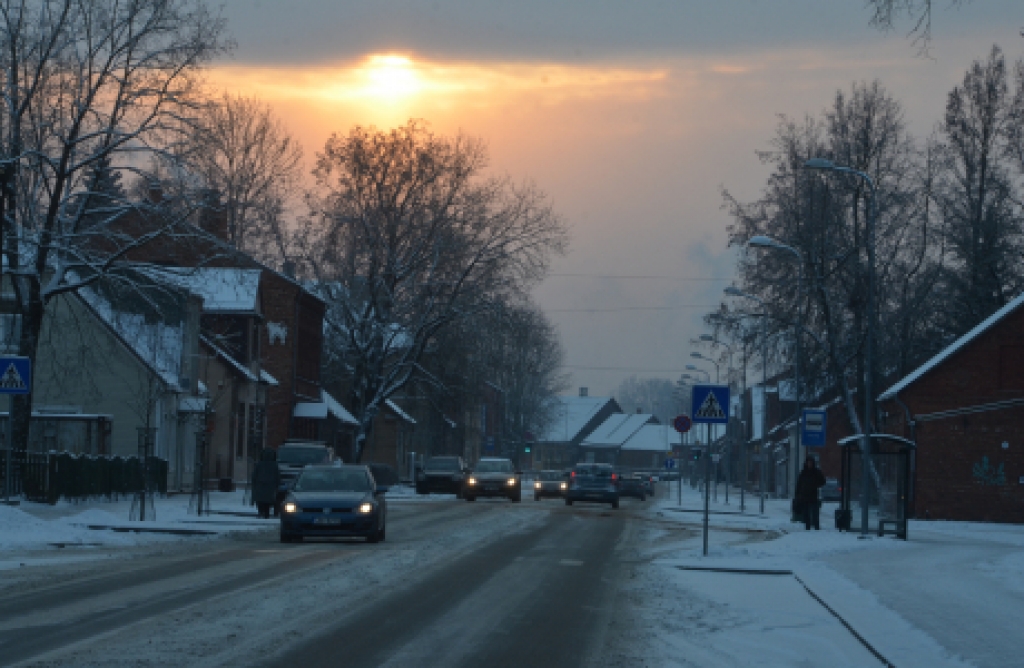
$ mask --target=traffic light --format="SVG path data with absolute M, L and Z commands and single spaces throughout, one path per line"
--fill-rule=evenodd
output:
M 530 446 L 526 446 L 524 449 L 525 454 L 526 453 L 530 453 L 531 451 L 531 450 Z
M 698 449 L 694 449 L 693 451 L 692 449 L 692 457 L 693 461 L 698 461 L 700 460 L 702 455 L 702 451 Z

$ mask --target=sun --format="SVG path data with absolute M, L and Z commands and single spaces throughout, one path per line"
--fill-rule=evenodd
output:
M 374 55 L 369 58 L 360 73 L 363 80 L 361 91 L 364 96 L 393 101 L 413 96 L 423 91 L 424 83 L 413 61 L 407 57 L 396 55 Z

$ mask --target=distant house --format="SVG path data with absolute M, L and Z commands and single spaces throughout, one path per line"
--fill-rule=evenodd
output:
M 915 516 L 922 518 L 1023 523 L 1024 519 L 1024 297 L 1023 293 L 879 396 L 884 431 L 916 442 L 916 460 L 913 468 L 911 504 Z
M 601 424 L 582 440 L 579 446 L 580 460 L 590 463 L 599 463 L 618 464 L 620 451 L 624 444 L 646 425 L 655 425 L 659 422 L 655 416 L 641 413 L 631 414 L 620 413 L 609 415 Z
M 672 457 L 674 450 L 681 446 L 681 434 L 669 425 L 652 424 L 648 423 L 643 425 L 637 430 L 620 446 L 619 451 L 617 465 L 623 469 L 642 470 L 660 470 L 664 467 L 666 459 Z
M 600 425 L 612 414 L 623 413 L 615 398 L 588 396 L 582 388 L 579 396 L 559 396 L 554 411 L 555 417 L 548 429 L 538 437 L 534 449 L 533 467 L 538 470 L 567 468 L 580 460 L 580 444 Z

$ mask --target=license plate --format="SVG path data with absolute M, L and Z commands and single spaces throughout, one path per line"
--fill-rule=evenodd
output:
M 319 525 L 340 525 L 342 519 L 338 518 L 322 517 L 314 518 L 313 523 Z

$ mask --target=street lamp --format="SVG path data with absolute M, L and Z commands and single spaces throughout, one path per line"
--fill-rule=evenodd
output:
M 694 365 L 690 364 L 691 365 L 686 365 L 685 369 L 692 371 L 696 371 L 707 375 L 707 382 L 710 383 L 710 372 L 699 368 Z
M 802 407 L 801 378 L 800 372 L 801 342 L 800 330 L 802 318 L 802 310 L 798 305 L 797 321 L 794 328 L 795 349 L 794 376 L 796 399 L 795 413 L 797 418 L 798 432 L 796 443 L 796 452 L 792 453 L 793 464 L 792 487 L 794 498 L 796 490 L 796 481 L 800 471 L 800 438 L 802 423 L 801 411 Z M 804 260 L 803 255 L 800 251 L 793 247 L 766 236 L 756 235 L 747 241 L 748 246 L 786 251 L 794 255 L 798 265 L 798 299 L 802 299 L 803 293 L 804 269 Z
M 765 475 L 766 471 L 765 460 L 765 454 L 767 438 L 767 361 L 768 357 L 767 334 L 767 310 L 765 302 L 758 297 L 744 292 L 733 286 L 729 286 L 725 290 L 726 295 L 745 298 L 758 302 L 762 309 L 761 317 L 762 321 L 762 355 L 763 375 L 762 390 L 763 394 L 762 417 L 762 435 L 760 451 L 760 474 L 759 479 L 760 497 L 760 512 L 764 515 L 765 493 Z
M 871 451 L 871 419 L 873 404 L 872 374 L 875 319 L 875 219 L 877 214 L 876 189 L 874 182 L 868 174 L 852 168 L 838 165 L 829 160 L 821 158 L 811 158 L 804 163 L 804 168 L 849 174 L 859 177 L 867 184 L 870 194 L 867 220 L 866 239 L 868 266 L 868 283 L 867 328 L 865 344 L 864 397 L 864 419 L 861 442 L 862 453 L 861 538 L 867 538 L 869 517 L 868 509 L 870 477 L 869 472 L 869 459 Z
M 702 355 L 700 352 L 691 352 L 691 357 L 696 359 L 700 359 L 711 363 L 715 366 L 716 372 L 716 385 L 719 381 L 719 363 L 718 363 L 711 359 Z M 710 380 L 710 373 L 709 378 Z

